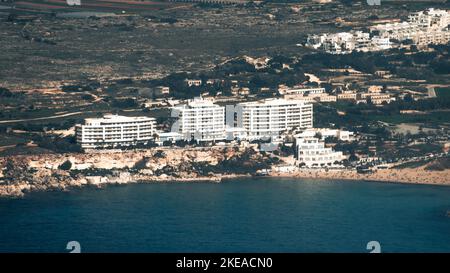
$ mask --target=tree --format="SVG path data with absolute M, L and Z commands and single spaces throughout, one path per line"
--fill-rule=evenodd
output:
M 341 3 L 347 6 L 352 6 L 353 2 L 352 4 L 353 0 L 341 0 Z
M 354 154 L 352 153 L 349 158 L 349 161 L 352 162 L 359 160 L 358 159 L 358 157 Z
M 72 168 L 72 164 L 70 160 L 67 160 L 59 166 L 58 169 L 62 170 L 66 170 L 67 171 L 71 169 Z
M 403 97 L 403 101 L 406 102 L 410 102 L 414 101 L 412 96 L 411 94 L 407 94 Z
M 6 88 L 0 87 L 0 97 L 12 97 L 13 93 L 8 89 Z
M 88 101 L 92 101 L 96 98 L 92 95 L 90 94 L 85 94 L 80 97 L 84 100 Z
M 137 107 L 137 103 L 135 99 L 131 98 L 127 98 L 125 99 L 115 99 L 112 101 L 112 105 L 113 107 L 122 108 L 128 108 Z
M 137 170 L 141 170 L 146 168 L 147 167 L 146 165 L 148 160 L 145 156 L 140 160 L 138 161 L 134 164 L 133 169 Z
M 340 140 L 336 137 L 334 136 L 330 136 L 325 138 L 325 142 L 326 144 L 331 143 L 338 143 L 339 141 Z

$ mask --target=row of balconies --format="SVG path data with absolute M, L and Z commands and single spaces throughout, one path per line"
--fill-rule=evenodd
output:
M 88 130 L 78 131 L 80 134 L 80 132 L 83 134 L 96 134 L 105 132 L 106 133 L 119 133 L 123 131 L 131 131 L 135 132 L 144 131 L 153 130 L 154 127 L 148 126 L 150 127 L 142 127 L 138 129 L 136 128 L 126 129 L 125 127 L 123 130 L 119 129 L 114 129 L 96 130 Z
M 339 160 L 341 160 L 341 158 L 337 156 L 333 156 L 329 157 L 303 157 L 299 158 L 299 161 L 308 162 L 329 162 Z
M 140 125 L 146 123 L 151 124 L 155 124 L 155 121 L 137 121 L 135 122 L 126 122 L 116 123 L 118 122 L 110 123 L 100 123 L 100 126 L 106 126 L 104 127 L 113 126 L 119 126 L 136 125 Z
M 301 151 L 300 149 L 299 154 L 302 155 L 328 155 L 334 153 L 331 148 L 324 148 L 324 150 L 308 151 Z

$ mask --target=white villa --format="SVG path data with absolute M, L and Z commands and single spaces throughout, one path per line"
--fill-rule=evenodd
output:
M 320 167 L 331 166 L 345 159 L 345 156 L 340 152 L 336 152 L 331 148 L 325 147 L 325 143 L 317 138 L 312 137 L 296 138 L 297 150 L 297 159 L 300 165 L 304 165 L 307 167 Z
M 310 128 L 305 130 L 299 134 L 296 135 L 297 138 L 307 138 L 314 137 L 318 134 L 321 135 L 322 139 L 323 139 L 330 137 L 335 137 L 342 141 L 350 141 L 354 140 L 354 134 L 353 132 L 339 129 L 319 128 Z

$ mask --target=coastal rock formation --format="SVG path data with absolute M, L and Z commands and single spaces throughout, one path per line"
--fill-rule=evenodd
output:
M 176 181 L 206 181 L 219 182 L 223 179 L 257 174 L 261 170 L 265 170 L 266 175 L 281 177 L 315 178 L 319 179 L 369 181 L 450 185 L 450 168 L 430 168 L 435 163 L 415 168 L 391 169 L 381 169 L 372 173 L 362 174 L 355 170 L 343 169 L 330 170 L 320 169 L 307 169 L 289 168 L 284 171 L 276 167 L 287 163 L 294 164 L 288 157 L 276 157 L 272 155 L 257 152 L 254 146 L 242 147 L 214 147 L 183 148 L 175 147 L 160 147 L 142 150 L 116 151 L 97 151 L 93 153 L 68 153 L 58 154 L 24 155 L 0 157 L 0 196 L 23 196 L 25 192 L 49 190 L 67 190 L 71 188 L 89 185 L 100 187 L 110 184 L 167 182 Z
M 257 153 L 252 147 L 226 147 L 190 148 L 162 147 L 143 150 L 98 152 L 85 154 L 80 153 L 50 154 L 4 157 L 0 158 L 1 173 L 0 178 L 0 196 L 21 196 L 28 191 L 49 190 L 66 190 L 72 187 L 78 187 L 86 185 L 100 186 L 115 183 L 186 181 L 219 181 L 223 178 L 232 176 L 236 174 L 245 175 L 252 173 L 258 168 L 268 166 L 270 159 Z M 234 165 L 242 167 L 235 169 Z

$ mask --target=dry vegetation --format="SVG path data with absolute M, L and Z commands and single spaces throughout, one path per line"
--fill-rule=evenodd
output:
M 292 5 L 267 4 L 251 7 L 228 6 L 207 8 L 184 3 L 158 3 L 144 2 L 128 4 L 117 1 L 92 1 L 78 8 L 68 8 L 62 4 L 63 0 L 54 1 L 33 1 L 36 5 L 45 4 L 54 8 L 50 9 L 35 6 L 31 7 L 29 1 L 21 1 L 12 17 L 7 11 L 0 14 L 1 33 L 0 78 L 2 87 L 12 88 L 57 86 L 62 82 L 85 80 L 89 78 L 134 77 L 153 78 L 176 71 L 194 71 L 208 68 L 229 58 L 245 55 L 258 56 L 276 53 L 302 54 L 305 50 L 295 46 L 306 34 L 315 32 L 345 30 L 349 27 L 341 22 L 350 22 L 358 27 L 363 27 L 371 21 L 366 19 L 371 15 L 373 19 L 406 16 L 408 9 L 399 9 L 391 12 L 387 6 L 368 10 L 367 6 L 346 7 L 337 2 L 325 5 L 309 4 L 295 5 L 301 9 L 292 9 Z M 80 14 L 67 12 L 91 12 Z M 97 17 L 91 17 L 98 11 Z

